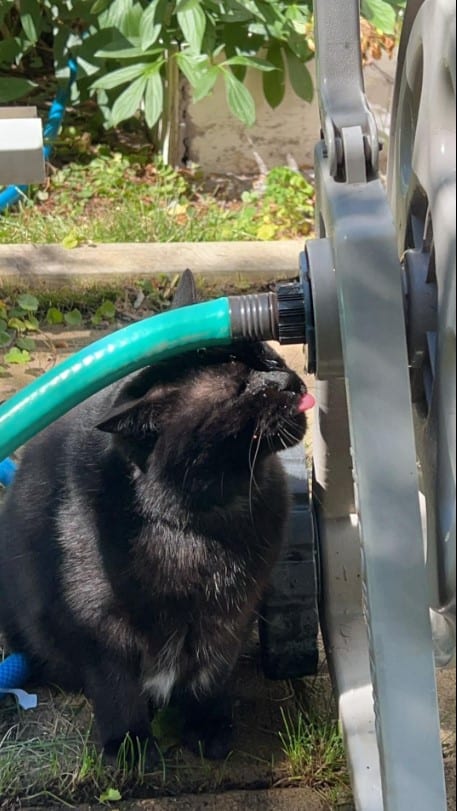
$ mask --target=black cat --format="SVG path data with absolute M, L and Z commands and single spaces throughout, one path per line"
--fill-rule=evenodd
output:
M 0 517 L 0 624 L 10 649 L 28 654 L 36 677 L 84 693 L 92 701 L 102 746 L 114 757 L 127 732 L 154 747 L 150 724 L 150 701 L 156 707 L 173 700 L 182 709 L 186 743 L 211 758 L 225 757 L 231 746 L 231 711 L 225 688 L 281 547 L 289 508 L 285 476 L 275 452 L 302 440 L 305 430 L 306 387 L 273 350 L 262 344 L 237 343 L 228 348 L 188 353 L 139 372 L 93 396 L 38 435 L 28 446 Z M 184 274 L 173 306 L 182 306 L 196 301 L 192 275 Z

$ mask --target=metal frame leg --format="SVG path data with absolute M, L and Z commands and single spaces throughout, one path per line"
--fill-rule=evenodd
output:
M 361 118 L 365 105 L 360 71 L 353 77 L 359 91 L 334 100 L 330 89 L 337 84 L 330 72 L 337 69 L 336 63 L 320 55 L 353 50 L 347 65 L 359 60 L 359 36 L 351 36 L 343 15 L 358 16 L 358 4 L 349 0 L 324 0 L 315 4 L 323 129 L 340 148 L 321 142 L 316 151 L 317 208 L 323 242 L 322 261 L 327 264 L 330 245 L 338 307 L 344 376 L 318 371 L 318 416 L 315 440 L 315 473 L 314 494 L 321 550 L 323 587 L 322 622 L 330 666 L 334 677 L 357 808 L 361 811 L 443 811 L 446 807 L 432 642 L 420 515 L 401 272 L 396 249 L 396 234 L 384 189 L 376 176 L 370 118 Z M 319 241 L 311 250 L 310 278 L 319 274 Z M 345 112 L 343 122 L 338 114 L 343 103 Z

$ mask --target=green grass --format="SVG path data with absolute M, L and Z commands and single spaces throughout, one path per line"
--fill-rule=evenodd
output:
M 63 167 L 51 173 L 46 188 L 33 189 L 30 198 L 25 197 L 16 209 L 5 212 L 0 218 L 0 241 L 6 243 L 60 243 L 69 248 L 88 243 L 119 242 L 149 242 L 263 240 L 300 237 L 309 233 L 312 227 L 313 207 L 313 190 L 302 175 L 285 167 L 274 169 L 267 177 L 262 193 L 252 190 L 243 193 L 242 199 L 226 200 L 203 191 L 202 179 L 197 172 L 175 172 L 159 162 L 149 163 L 144 154 L 129 156 L 102 146 L 92 148 L 90 156 L 80 154 Z
M 278 734 L 287 760 L 290 778 L 321 792 L 328 798 L 341 797 L 349 793 L 349 783 L 343 742 L 336 719 L 326 710 L 306 712 L 299 710 L 294 715 L 281 709 L 283 728 Z
M 55 698 L 50 691 L 47 700 L 41 702 L 39 719 L 21 711 L 0 705 L 0 727 L 3 731 L 0 737 L 0 800 L 23 800 L 28 804 L 32 801 L 47 805 L 49 800 L 65 805 L 81 800 L 93 802 L 114 791 L 121 795 L 142 786 L 147 776 L 155 787 L 163 783 L 164 767 L 160 763 L 156 772 L 147 774 L 143 752 L 138 749 L 136 743 L 127 736 L 119 752 L 118 760 L 115 766 L 105 764 L 92 736 L 92 720 L 88 712 L 88 705 L 82 697 L 65 697 L 58 694 Z M 16 721 L 8 725 L 7 720 L 15 716 Z

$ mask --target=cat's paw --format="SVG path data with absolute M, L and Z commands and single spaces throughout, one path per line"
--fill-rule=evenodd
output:
M 210 760 L 225 760 L 233 748 L 233 724 L 229 721 L 221 723 L 212 722 L 206 725 L 185 729 L 183 739 L 184 745 L 197 755 L 202 756 Z

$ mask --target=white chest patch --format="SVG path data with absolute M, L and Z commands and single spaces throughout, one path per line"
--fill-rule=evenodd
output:
M 158 705 L 164 705 L 168 703 L 176 681 L 176 669 L 172 667 L 170 668 L 161 670 L 156 674 L 145 679 L 143 683 L 143 688 L 145 692 L 149 693 Z

